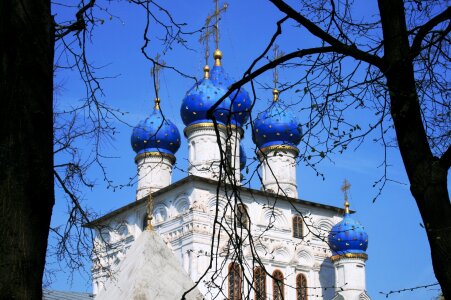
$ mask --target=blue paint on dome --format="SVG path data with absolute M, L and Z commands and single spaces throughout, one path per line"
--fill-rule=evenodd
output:
M 246 167 L 247 159 L 246 153 L 242 144 L 240 144 L 240 170 L 242 170 Z
M 238 90 L 234 90 L 229 97 L 231 101 L 232 105 L 232 124 L 242 127 L 247 120 L 249 116 L 252 103 L 248 93 L 243 87 Z M 227 74 L 222 66 L 214 66 L 211 71 L 210 76 L 211 80 L 215 85 L 227 90 L 236 81 Z
M 180 146 L 180 134 L 178 129 L 171 121 L 164 119 L 160 110 L 158 109 L 154 109 L 150 116 L 140 122 L 133 130 L 131 138 L 131 144 L 134 151 L 138 154 L 149 152 L 158 152 L 175 155 Z
M 284 145 L 297 147 L 296 146 L 300 143 L 302 135 L 302 129 L 296 116 L 286 107 L 280 101 L 273 102 L 267 110 L 258 114 L 254 122 L 253 140 L 256 145 L 260 148 L 276 145 Z
M 363 253 L 367 250 L 368 244 L 368 235 L 365 231 L 363 226 L 357 221 L 351 217 L 349 213 L 345 213 L 342 221 L 336 224 L 332 229 L 329 234 L 328 238 L 330 247 L 333 253 L 333 255 L 351 253 Z
M 182 101 L 180 112 L 183 121 L 186 126 L 192 125 L 198 123 L 213 123 L 212 119 L 207 119 L 207 112 L 227 91 L 221 87 L 214 85 L 210 79 L 204 78 L 194 85 L 187 93 L 185 97 Z M 226 98 L 215 110 L 214 115 L 218 123 L 225 125 L 225 124 L 229 123 L 231 107 L 230 99 Z

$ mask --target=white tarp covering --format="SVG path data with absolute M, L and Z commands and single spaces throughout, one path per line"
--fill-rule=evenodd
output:
M 94 298 L 97 300 L 113 300 L 118 299 L 125 300 L 129 299 L 138 300 L 173 300 L 182 299 L 182 295 L 194 285 L 194 283 L 182 268 L 179 262 L 158 234 L 153 231 L 145 230 L 138 238 L 127 252 L 125 257 L 119 264 L 111 279 L 105 283 L 105 290 L 103 290 Z M 197 288 L 186 296 L 186 300 L 201 300 L 203 297 Z

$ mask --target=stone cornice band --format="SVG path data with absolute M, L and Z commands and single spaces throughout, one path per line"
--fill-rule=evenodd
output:
M 189 133 L 190 133 L 196 130 L 204 128 L 213 128 L 213 130 L 215 125 L 214 123 L 206 122 L 201 122 L 203 123 L 198 123 L 187 126 L 184 130 L 184 135 L 187 137 Z M 220 124 L 218 123 L 217 125 L 219 130 L 223 130 L 225 131 L 229 129 L 230 130 L 239 130 L 240 139 L 241 138 L 243 134 L 243 129 L 231 124 L 227 125 Z
M 149 157 L 153 157 L 168 158 L 171 162 L 172 166 L 176 161 L 176 157 L 173 155 L 167 153 L 159 152 L 145 152 L 137 155 L 136 155 L 135 159 L 135 163 L 138 163 L 138 160 L 143 159 Z
M 331 261 L 335 262 L 341 259 L 348 258 L 357 258 L 361 259 L 366 260 L 368 259 L 368 255 L 365 253 L 343 253 L 345 254 L 340 254 L 334 255 L 330 257 Z
M 299 149 L 296 147 L 288 145 L 271 145 L 273 146 L 269 146 L 258 149 L 258 154 L 261 155 L 265 155 L 272 151 L 290 151 L 295 152 L 296 155 L 300 154 L 299 153 Z

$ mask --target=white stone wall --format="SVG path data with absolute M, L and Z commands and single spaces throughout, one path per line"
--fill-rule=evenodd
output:
M 140 199 L 154 192 L 171 184 L 172 182 L 172 171 L 173 167 L 171 158 L 162 155 L 150 156 L 142 155 L 144 156 L 139 156 L 136 162 L 138 170 L 138 182 L 136 198 Z
M 196 127 L 197 123 L 187 128 L 185 131 L 187 135 L 188 151 L 189 164 L 188 169 L 189 174 L 217 180 L 219 177 L 220 172 L 221 150 L 218 144 L 216 132 L 212 123 L 210 126 L 202 126 Z M 225 126 L 218 127 L 222 150 L 222 154 L 226 155 L 227 146 L 229 147 L 232 155 L 231 163 L 230 167 L 236 181 L 238 184 L 240 181 L 240 163 L 239 156 L 240 140 L 238 130 L 230 128 L 226 130 Z M 225 174 L 223 171 L 222 175 L 224 179 Z
M 289 197 L 298 198 L 296 179 L 296 162 L 297 152 L 290 150 L 271 150 L 264 155 L 260 154 L 259 158 L 261 162 L 262 190 L 269 190 L 277 194 L 284 195 Z
M 295 299 L 295 278 L 300 272 L 306 276 L 309 288 L 308 295 L 317 299 L 332 299 L 334 292 L 335 275 L 332 263 L 328 258 L 331 254 L 328 246 L 321 237 L 326 236 L 332 225 L 340 220 L 336 213 L 325 208 L 302 204 L 274 198 L 270 194 L 262 195 L 252 195 L 246 191 L 242 191 L 240 203 L 246 206 L 250 217 L 250 230 L 254 238 L 254 249 L 270 274 L 277 268 L 285 275 L 285 299 Z M 212 247 L 213 220 L 216 212 L 221 223 L 225 228 L 214 236 L 222 238 L 219 247 L 213 247 L 213 267 L 200 282 L 199 289 L 207 299 L 212 299 L 221 294 L 221 289 L 211 286 L 211 278 L 217 265 L 220 271 L 215 280 L 216 284 L 221 285 L 225 295 L 215 299 L 223 299 L 227 297 L 227 279 L 228 265 L 234 258 L 234 251 L 228 245 L 229 236 L 232 232 L 234 221 L 230 216 L 236 200 L 220 196 L 218 201 L 215 192 L 216 184 L 200 182 L 190 182 L 155 197 L 154 201 L 153 218 L 154 229 L 161 235 L 192 279 L 196 281 L 207 271 L 212 253 Z M 114 247 L 110 247 L 101 257 L 104 266 L 114 265 L 125 255 L 128 248 L 142 231 L 146 210 L 145 202 L 113 217 L 104 226 L 104 235 Z M 305 216 L 308 227 L 304 225 L 304 239 L 292 238 L 292 216 L 301 213 Z M 244 245 L 242 254 L 250 267 L 243 271 L 250 277 L 253 263 L 251 248 L 249 244 L 248 233 L 244 230 L 241 235 Z M 93 270 L 94 295 L 102 288 L 102 279 L 109 274 L 100 268 L 100 264 L 95 264 Z M 267 292 L 272 296 L 272 280 L 267 276 Z M 115 224 L 124 224 L 127 230 L 115 230 Z M 98 245 L 106 245 L 97 237 Z M 250 290 L 245 282 L 244 291 Z M 327 291 L 320 287 L 328 287 Z
M 360 300 L 361 295 L 366 293 L 366 284 L 365 259 L 359 258 L 344 257 L 334 262 L 336 283 L 335 284 L 336 293 L 344 297 L 344 299 L 356 300 Z

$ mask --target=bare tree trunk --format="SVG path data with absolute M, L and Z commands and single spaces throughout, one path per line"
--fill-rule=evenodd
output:
M 418 104 L 411 105 L 418 101 L 415 93 L 408 89 L 399 86 L 400 79 L 388 79 L 389 86 L 391 91 L 396 90 L 391 97 L 391 113 L 394 121 L 397 138 L 400 150 L 409 180 L 411 193 L 415 199 L 425 226 L 430 246 L 433 265 L 435 274 L 441 286 L 445 299 L 451 299 L 451 260 L 450 256 L 451 250 L 451 206 L 447 186 L 447 178 L 448 168 L 442 164 L 438 158 L 433 157 L 427 143 L 417 138 L 425 130 L 422 126 L 419 134 L 418 130 L 422 124 L 419 115 Z M 395 68 L 397 75 L 390 74 L 387 78 L 396 77 L 408 77 L 403 68 Z
M 391 111 L 400 151 L 410 183 L 411 193 L 415 199 L 424 223 L 430 245 L 434 272 L 441 286 L 443 294 L 446 299 L 451 299 L 451 206 L 447 186 L 447 178 L 449 163 L 441 160 L 432 154 L 422 120 L 420 106 L 415 85 L 415 80 L 412 60 L 409 56 L 409 47 L 403 2 L 399 0 L 379 0 L 379 5 L 381 16 L 385 47 L 384 60 L 388 88 L 390 93 Z
M 0 48 L 0 96 L 1 100 L 0 117 L 0 285 L 0 297 L 4 299 L 42 299 L 42 277 L 44 269 L 49 227 L 54 201 L 53 158 L 53 94 L 53 62 L 54 48 L 53 25 L 50 8 L 50 0 L 5 0 L 0 2 L 0 40 L 2 44 Z

